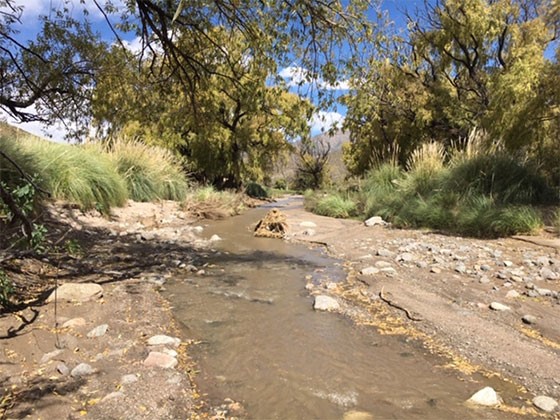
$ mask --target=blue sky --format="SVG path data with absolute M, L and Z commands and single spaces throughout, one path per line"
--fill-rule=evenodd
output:
M 21 19 L 18 38 L 22 40 L 33 39 L 39 29 L 39 15 L 49 14 L 49 10 L 63 8 L 65 0 L 15 0 L 16 4 L 22 5 L 24 9 Z M 112 35 L 102 15 L 95 6 L 92 0 L 85 0 L 85 4 L 80 4 L 80 0 L 73 0 L 74 6 L 70 8 L 73 16 L 77 18 L 82 17 L 84 7 L 89 10 L 89 18 L 95 29 L 105 37 L 112 39 Z M 312 134 L 317 134 L 324 130 L 328 130 L 333 123 L 342 123 L 347 109 L 339 105 L 330 109 L 318 112 L 310 122 Z M 390 17 L 398 27 L 405 26 L 405 21 L 401 11 L 407 9 L 412 9 L 422 4 L 424 0 L 383 0 L 381 7 L 389 13 Z M 23 128 L 39 135 L 47 135 L 56 140 L 61 140 L 66 132 L 62 126 L 45 127 L 39 123 L 27 123 L 19 125 Z M 295 66 L 281 69 L 280 73 L 290 85 L 290 81 L 296 83 L 301 76 L 301 69 Z M 347 81 L 341 80 L 337 86 L 322 86 L 330 90 L 336 95 L 347 93 Z M 139 43 L 132 34 L 124 34 L 122 38 L 130 43 L 132 49 Z M 112 4 L 117 4 L 123 0 L 113 0 Z M 104 0 L 99 1 L 102 5 Z

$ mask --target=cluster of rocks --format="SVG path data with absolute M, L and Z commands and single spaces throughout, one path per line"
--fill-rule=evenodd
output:
M 482 406 L 492 407 L 497 406 L 503 403 L 502 399 L 492 387 L 485 387 L 474 394 L 466 401 L 469 403 Z M 558 409 L 558 402 L 554 399 L 550 397 L 542 395 L 532 398 L 532 404 L 541 411 L 548 413 L 552 413 Z
M 558 290 L 560 283 L 560 260 L 549 255 L 536 255 L 533 251 L 527 250 L 518 256 L 506 256 L 503 251 L 485 245 L 468 243 L 464 245 L 451 243 L 444 244 L 427 241 L 411 241 L 407 239 L 395 239 L 384 243 L 372 253 L 363 255 L 359 259 L 366 266 L 359 271 L 364 276 L 383 274 L 389 277 L 395 276 L 398 270 L 415 269 L 424 269 L 434 274 L 460 275 L 491 286 L 493 291 L 497 291 L 501 288 L 508 290 L 505 298 L 514 298 L 523 295 L 530 297 L 542 297 L 554 299 L 560 303 L 560 294 Z M 360 249 L 371 250 L 373 244 L 362 243 Z M 552 285 L 544 287 L 544 283 Z

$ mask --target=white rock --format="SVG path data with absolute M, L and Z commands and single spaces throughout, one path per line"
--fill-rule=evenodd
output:
M 500 404 L 501 400 L 500 398 L 493 388 L 489 387 L 485 387 L 472 395 L 468 402 L 479 405 L 488 406 L 495 406 Z
M 156 367 L 163 368 L 167 369 L 174 368 L 178 363 L 177 359 L 167 354 L 160 352 L 156 352 L 154 351 L 149 353 L 148 357 L 144 360 L 143 365 L 150 367 Z
M 196 226 L 191 229 L 196 233 L 202 233 L 204 229 L 202 226 Z
M 87 337 L 90 338 L 96 338 L 105 335 L 108 329 L 108 325 L 107 324 L 103 324 L 94 328 L 90 331 L 87 333 Z
M 222 240 L 222 239 L 219 235 L 215 234 L 213 235 L 212 235 L 210 239 L 209 238 L 210 242 L 217 242 Z
M 377 274 L 381 271 L 378 268 L 369 266 L 371 267 L 367 267 L 361 270 L 360 273 L 363 275 L 368 275 L 368 276 Z
M 496 311 L 506 311 L 511 310 L 511 308 L 505 305 L 498 302 L 493 302 L 488 306 L 492 309 Z
M 376 226 L 374 225 L 379 225 L 384 226 L 388 224 L 388 223 L 378 216 L 373 216 L 365 221 L 364 224 L 369 227 Z
M 329 296 L 323 295 L 319 295 L 315 297 L 314 304 L 314 310 L 330 311 L 339 310 L 340 306 L 336 299 Z
M 95 373 L 95 369 L 93 367 L 88 364 L 84 363 L 81 363 L 75 367 L 69 374 L 73 377 L 78 377 L 90 375 L 94 373 Z
M 73 318 L 63 323 L 62 327 L 65 328 L 72 328 L 84 326 L 86 325 L 86 322 L 84 318 L 77 317 L 79 318 Z
M 102 402 L 104 402 L 108 400 L 120 398 L 124 397 L 124 393 L 119 391 L 115 391 L 108 394 L 104 397 L 103 396 Z
M 521 295 L 515 290 L 511 290 L 507 292 L 506 297 L 506 298 L 511 299 L 519 297 Z
M 178 338 L 165 335 L 157 335 L 148 339 L 148 340 L 147 344 L 151 346 L 161 345 L 165 345 L 178 346 L 181 342 L 182 341 Z
M 554 411 L 555 411 L 558 406 L 558 402 L 554 399 L 550 397 L 546 396 L 537 396 L 532 401 L 535 406 L 541 410 L 550 413 Z
M 52 292 L 50 296 L 48 297 L 47 302 L 54 302 L 55 296 L 61 301 L 68 301 L 70 302 L 74 301 L 81 302 L 97 299 L 103 296 L 103 288 L 99 285 L 95 283 L 66 283 L 60 286 L 59 286 L 57 290 Z
M 381 268 L 381 269 L 384 268 L 392 267 L 393 266 L 389 263 L 385 261 L 378 261 L 375 263 L 376 267 Z
M 124 384 L 129 384 L 134 383 L 138 381 L 138 379 L 137 375 L 133 374 L 126 374 L 121 377 L 121 383 Z
M 40 361 L 42 364 L 46 363 L 60 355 L 60 354 L 64 352 L 64 350 L 60 349 L 58 349 L 51 352 L 44 354 Z

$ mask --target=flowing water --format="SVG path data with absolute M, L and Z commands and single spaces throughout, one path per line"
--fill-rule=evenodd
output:
M 305 289 L 306 275 L 325 276 L 340 281 L 345 278 L 339 262 L 315 250 L 273 239 L 254 238 L 249 230 L 269 209 L 261 208 L 237 217 L 213 223 L 204 232 L 208 235 L 217 234 L 224 239 L 215 245 L 215 252 L 208 252 L 200 262 L 208 263 L 205 276 L 188 275 L 168 284 L 167 290 L 177 318 L 190 335 L 202 343 L 190 350 L 201 371 L 197 378 L 198 386 L 213 404 L 220 404 L 226 397 L 242 403 L 251 419 L 339 419 L 351 410 L 371 413 L 375 418 L 400 419 L 498 418 L 503 417 L 499 412 L 468 408 L 463 402 L 484 384 L 459 380 L 454 373 L 437 366 L 438 361 L 423 351 L 418 345 L 403 338 L 381 336 L 372 328 L 355 326 L 351 321 L 337 314 L 315 312 L 312 308 L 312 298 Z

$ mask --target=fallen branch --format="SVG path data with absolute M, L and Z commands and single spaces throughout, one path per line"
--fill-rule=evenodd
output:
M 423 321 L 423 318 L 419 317 L 416 317 L 407 309 L 390 300 L 384 296 L 383 291 L 383 286 L 380 292 L 379 291 L 379 296 L 382 301 L 386 303 L 390 306 L 400 310 L 404 312 L 409 319 L 413 321 Z

